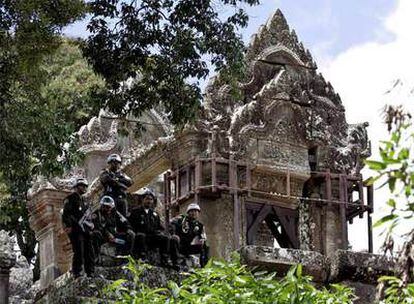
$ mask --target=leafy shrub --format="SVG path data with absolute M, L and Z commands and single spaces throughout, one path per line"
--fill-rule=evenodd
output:
M 187 275 L 180 284 L 170 281 L 167 288 L 153 289 L 141 282 L 140 278 L 144 270 L 151 266 L 137 262 L 131 259 L 127 267 L 133 275 L 133 283 L 126 280 L 119 280 L 110 285 L 106 291 L 111 296 L 116 298 L 118 303 L 170 303 L 191 304 L 195 303 L 210 304 L 228 304 L 232 303 L 249 304 L 269 303 L 282 304 L 323 304 L 327 303 L 334 304 L 343 304 L 352 303 L 354 296 L 350 288 L 335 284 L 331 286 L 329 290 L 325 288 L 317 289 L 312 283 L 311 277 L 302 275 L 302 265 L 293 266 L 285 277 L 279 280 L 275 278 L 277 273 L 262 272 L 253 272 L 240 263 L 240 259 L 236 255 L 228 262 L 212 260 L 203 268 L 195 270 Z
M 379 279 L 380 282 L 384 282 L 387 287 L 384 293 L 384 300 L 379 303 L 381 304 L 414 304 L 414 283 L 408 284 L 404 284 L 402 280 L 396 277 L 392 276 L 384 276 Z
M 390 133 L 390 139 L 386 141 L 382 141 L 379 149 L 381 160 L 371 160 L 365 161 L 369 168 L 375 172 L 375 175 L 368 180 L 371 184 L 377 181 L 381 182 L 379 188 L 387 186 L 391 194 L 386 203 L 390 211 L 375 223 L 374 227 L 387 226 L 387 239 L 392 240 L 391 236 L 396 227 L 403 228 L 407 228 L 412 231 L 403 236 L 405 241 L 398 255 L 395 276 L 385 276 L 380 278 L 377 298 L 383 303 L 392 304 L 396 303 L 403 304 L 414 303 L 414 275 L 413 270 L 414 260 L 411 252 L 414 247 L 414 230 L 412 225 L 412 221 L 414 216 L 414 168 L 413 164 L 414 140 L 414 129 L 412 116 L 401 107 L 388 106 L 385 110 L 385 121 L 388 125 L 388 130 Z M 384 249 L 387 247 L 384 243 Z

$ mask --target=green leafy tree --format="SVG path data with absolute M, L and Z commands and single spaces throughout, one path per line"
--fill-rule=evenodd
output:
M 0 150 L 3 156 L 0 166 L 0 189 L 2 189 L 0 199 L 0 229 L 5 229 L 15 233 L 20 249 L 29 262 L 36 256 L 35 249 L 36 242 L 33 231 L 29 227 L 26 195 L 34 174 L 41 173 L 46 175 L 60 173 L 65 166 L 71 166 L 69 162 L 58 162 L 57 158 L 65 153 L 72 153 L 75 146 L 69 149 L 61 143 L 70 141 L 74 133 L 79 127 L 87 122 L 95 111 L 91 107 L 90 97 L 91 89 L 104 86 L 103 80 L 95 75 L 84 59 L 76 41 L 62 40 L 60 47 L 50 54 L 45 54 L 38 64 L 37 70 L 46 81 L 39 81 L 37 87 L 28 89 L 21 80 L 15 80 L 13 84 L 9 89 L 11 99 L 3 105 L 4 119 L 2 123 L 2 138 Z M 76 161 L 76 157 L 61 159 Z
M 47 103 L 42 97 L 39 90 L 49 79 L 47 73 L 43 73 L 40 66 L 45 56 L 53 54 L 61 43 L 60 32 L 63 27 L 84 16 L 85 8 L 84 2 L 79 0 L 68 1 L 60 0 L 55 1 L 41 0 L 0 0 L 0 153 L 1 157 L 0 166 L 0 186 L 1 190 L 0 217 L 0 228 L 15 233 L 22 253 L 30 262 L 35 255 L 35 238 L 28 224 L 26 204 L 26 194 L 31 178 L 31 169 L 34 163 L 40 161 L 49 155 L 56 159 L 59 134 L 54 132 L 56 125 L 47 121 L 42 120 L 45 115 L 43 109 L 47 109 Z M 43 156 L 36 159 L 36 154 Z M 42 142 L 41 138 L 48 138 Z
M 0 0 L 0 154 L 2 158 L 0 169 L 2 190 L 0 227 L 16 233 L 21 251 L 30 262 L 34 256 L 34 236 L 28 225 L 27 202 L 26 194 L 33 174 L 56 175 L 77 160 L 63 143 L 74 139 L 71 135 L 75 130 L 100 108 L 105 107 L 117 114 L 131 112 L 135 115 L 160 104 L 175 124 L 182 124 L 194 117 L 201 99 L 198 80 L 206 77 L 209 71 L 209 62 L 224 78 L 240 75 L 243 68 L 243 45 L 240 37 L 236 34 L 238 27 L 246 26 L 248 17 L 245 12 L 236 6 L 243 4 L 254 5 L 259 0 L 222 0 L 215 3 L 208 1 L 161 0 L 125 1 L 103 0 L 86 2 L 81 0 L 66 1 L 26 0 L 11 1 Z M 93 67 L 107 82 L 103 91 L 102 80 L 95 77 L 81 58 L 79 52 L 72 50 L 69 41 L 60 49 L 62 42 L 60 35 L 63 27 L 83 17 L 87 11 L 93 15 L 89 27 L 92 34 L 83 46 L 84 53 Z M 227 17 L 220 19 L 217 10 L 225 7 L 235 11 Z
M 252 5 L 257 4 L 259 0 L 223 0 L 213 3 L 209 1 L 159 0 L 127 1 L 105 0 L 85 2 L 81 0 L 68 1 L 24 0 L 13 1 L 0 0 L 0 137 L 0 142 L 1 208 L 0 227 L 16 233 L 20 249 L 29 261 L 35 256 L 35 240 L 28 224 L 27 201 L 26 194 L 33 174 L 54 175 L 59 174 L 77 160 L 72 150 L 68 150 L 64 143 L 75 139 L 72 135 L 74 131 L 99 109 L 105 107 L 117 114 L 125 115 L 128 111 L 138 116 L 144 110 L 161 105 L 175 124 L 182 124 L 194 117 L 201 99 L 199 80 L 207 76 L 210 64 L 225 77 L 239 76 L 243 68 L 243 44 L 236 32 L 239 27 L 246 26 L 248 17 L 245 12 L 236 6 L 243 4 Z M 103 91 L 103 81 L 93 74 L 73 46 L 74 42 L 67 42 L 62 47 L 61 28 L 83 17 L 87 11 L 93 16 L 88 28 L 92 34 L 83 46 L 83 51 L 94 68 L 107 81 Z M 218 9 L 229 8 L 235 12 L 224 18 L 219 18 Z
M 380 152 L 380 160 L 369 160 L 366 162 L 370 168 L 376 172 L 375 176 L 370 179 L 370 183 L 379 182 L 382 187 L 388 187 L 390 196 L 386 203 L 389 208 L 389 213 L 384 216 L 375 223 L 373 227 L 387 226 L 385 231 L 389 236 L 399 226 L 411 227 L 411 231 L 404 235 L 405 242 L 399 254 L 396 272 L 396 277 L 384 277 L 380 279 L 380 291 L 378 296 L 382 299 L 382 303 L 413 303 L 414 297 L 414 229 L 412 223 L 414 216 L 414 161 L 413 157 L 414 149 L 414 129 L 411 115 L 404 111 L 403 107 L 392 107 L 390 106 L 385 109 L 385 118 L 390 134 L 390 139 L 386 141 L 381 141 Z
M 131 259 L 127 268 L 133 275 L 133 281 L 132 285 L 125 280 L 117 280 L 106 289 L 109 295 L 117 299 L 116 303 L 168 303 L 187 304 L 204 303 L 219 304 L 238 303 L 242 304 L 249 303 L 308 304 L 343 304 L 352 303 L 354 297 L 351 289 L 340 285 L 331 285 L 330 291 L 326 288 L 318 289 L 313 286 L 310 276 L 302 275 L 302 265 L 292 267 L 285 277 L 279 280 L 275 278 L 276 273 L 260 272 L 251 272 L 246 266 L 241 264 L 238 257 L 234 256 L 230 262 L 211 260 L 204 268 L 196 269 L 187 276 L 180 284 L 169 282 L 168 287 L 164 288 L 153 289 L 142 283 L 141 278 L 142 273 L 149 265 L 141 264 Z
M 161 106 L 174 124 L 181 125 L 195 117 L 202 98 L 199 81 L 206 78 L 211 68 L 220 73 L 221 77 L 236 81 L 243 71 L 244 45 L 236 30 L 247 25 L 248 17 L 241 5 L 257 5 L 259 0 L 144 0 L 140 1 L 101 0 L 89 2 L 92 20 L 87 27 L 91 33 L 86 43 L 84 53 L 97 72 L 104 77 L 107 83 L 107 91 L 97 99 L 101 107 L 107 107 L 114 113 L 121 115 L 131 113 L 138 117 L 144 111 L 156 106 Z M 227 17 L 217 11 L 227 12 Z

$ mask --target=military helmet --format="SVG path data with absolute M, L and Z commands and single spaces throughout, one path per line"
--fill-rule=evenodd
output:
M 74 187 L 76 187 L 80 185 L 84 185 L 84 186 L 88 187 L 89 183 L 88 185 L 88 181 L 84 178 L 77 178 L 74 184 Z
M 137 194 L 142 200 L 145 196 L 150 195 L 152 196 L 154 200 L 154 204 L 158 203 L 157 202 L 157 199 L 155 194 L 153 190 L 149 188 L 145 187 L 144 187 L 134 193 Z
M 113 208 L 115 207 L 115 203 L 113 198 L 109 196 L 105 195 L 107 196 L 103 196 L 100 200 L 100 205 L 103 206 L 111 206 L 109 207 Z
M 109 155 L 107 159 L 107 163 L 110 163 L 116 161 L 114 162 L 122 163 L 122 160 L 119 154 L 113 154 Z
M 199 205 L 195 203 L 190 203 L 192 204 L 189 204 L 186 211 L 187 213 L 192 210 L 199 210 L 197 211 L 201 212 L 201 209 Z

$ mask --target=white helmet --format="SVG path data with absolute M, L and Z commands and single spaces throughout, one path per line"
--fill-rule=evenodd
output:
M 115 203 L 113 198 L 109 196 L 105 195 L 107 196 L 103 196 L 100 201 L 100 205 L 109 206 L 112 208 L 116 207 L 115 206 Z
M 87 180 L 84 178 L 77 178 L 74 184 L 74 188 L 75 187 L 79 185 L 83 185 L 87 187 L 89 186 L 87 185 L 89 185 Z
M 157 198 L 153 190 L 149 188 L 145 187 L 142 188 L 135 192 L 135 194 L 139 195 L 142 199 L 147 195 L 151 195 L 153 197 L 155 205 L 157 202 Z
M 152 189 L 145 187 L 142 188 L 135 192 L 135 194 L 142 196 L 149 195 L 153 195 L 151 196 L 155 197 L 155 195 Z
M 197 211 L 201 212 L 201 209 L 199 205 L 195 203 L 190 203 L 192 204 L 189 204 L 186 211 L 187 213 L 192 210 L 199 210 Z
M 114 161 L 120 163 L 122 163 L 122 160 L 119 154 L 113 154 L 109 155 L 107 159 L 107 163 L 110 163 Z

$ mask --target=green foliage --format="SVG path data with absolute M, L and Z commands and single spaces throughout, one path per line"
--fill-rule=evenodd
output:
M 29 82 L 29 77 L 39 78 L 39 74 L 37 68 L 38 63 L 42 60 L 44 55 L 53 53 L 60 43 L 59 34 L 62 28 L 80 18 L 84 15 L 86 7 L 83 1 L 79 0 L 68 1 L 64 0 L 51 1 L 47 0 L 22 0 L 12 1 L 0 0 L 0 40 L 2 43 L 0 46 L 0 63 L 7 55 L 9 71 L 13 71 L 12 76 L 20 78 L 24 76 L 25 80 Z M 6 92 L 1 90 L 0 95 Z M 0 83 L 4 80 L 2 76 Z
M 83 58 L 76 41 L 62 41 L 62 45 L 52 54 L 44 55 L 37 68 L 42 77 L 38 79 L 35 87 L 33 77 L 28 84 L 21 79 L 14 79 L 8 88 L 9 99 L 1 105 L 2 117 L 0 124 L 1 139 L 0 144 L 0 153 L 2 157 L 0 164 L 0 215 L 0 228 L 17 233 L 19 246 L 26 258 L 31 261 L 35 254 L 34 250 L 36 242 L 28 222 L 27 200 L 26 196 L 33 174 L 40 173 L 47 175 L 57 174 L 78 160 L 80 156 L 75 153 L 76 145 L 76 138 L 72 135 L 82 124 L 86 123 L 91 116 L 96 110 L 90 107 L 90 94 L 92 87 L 103 87 L 104 83 L 102 79 L 96 76 Z M 72 143 L 72 145 L 62 145 L 66 142 Z M 22 77 L 29 74 L 21 74 Z
M 131 287 L 125 280 L 119 280 L 110 285 L 106 291 L 117 299 L 117 303 L 178 303 L 182 304 L 209 303 L 214 304 L 243 303 L 307 304 L 323 304 L 327 303 L 338 304 L 352 303 L 354 297 L 351 289 L 340 285 L 332 285 L 330 290 L 323 288 L 319 290 L 312 285 L 311 277 L 302 275 L 302 265 L 292 267 L 286 276 L 279 280 L 275 279 L 275 273 L 261 272 L 252 272 L 242 265 L 238 257 L 234 256 L 230 262 L 212 260 L 203 268 L 195 270 L 187 275 L 181 283 L 170 282 L 166 288 L 152 289 L 141 282 L 140 278 L 144 269 L 151 266 L 141 264 L 131 259 L 127 267 L 133 274 L 134 281 Z
M 220 72 L 221 78 L 235 80 L 244 72 L 244 45 L 236 29 L 247 26 L 248 16 L 244 10 L 240 8 L 242 4 L 253 5 L 259 4 L 259 0 L 222 0 L 216 1 L 194 0 L 144 0 L 140 1 L 101 0 L 89 2 L 92 19 L 88 27 L 92 34 L 88 39 L 84 49 L 84 53 L 97 72 L 104 77 L 108 85 L 108 90 L 97 99 L 101 107 L 107 107 L 116 114 L 124 115 L 131 112 L 138 118 L 143 111 L 161 105 L 173 124 L 182 125 L 196 116 L 202 97 L 198 80 L 207 78 L 210 68 Z M 220 5 L 220 12 L 232 12 L 225 17 L 220 16 L 217 9 Z
M 414 303 L 414 283 L 411 283 L 404 286 L 402 280 L 396 277 L 390 276 L 385 276 L 379 279 L 380 282 L 384 282 L 389 287 L 385 291 L 385 299 L 379 303 L 383 304 L 410 304 Z
M 27 90 L 22 82 L 15 82 L 12 89 L 13 102 L 5 104 L 4 109 L 7 116 L 4 129 L 7 140 L 11 145 L 2 148 L 7 149 L 8 155 L 6 163 L 11 169 L 5 175 L 17 173 L 22 168 L 24 173 L 40 173 L 47 175 L 59 174 L 69 164 L 63 161 L 73 161 L 67 154 L 71 152 L 63 143 L 76 140 L 70 136 L 82 125 L 86 123 L 96 110 L 90 107 L 90 94 L 92 87 L 103 87 L 103 81 L 93 73 L 82 56 L 76 42 L 72 41 L 63 41 L 61 47 L 52 55 L 45 56 L 38 68 L 48 81 L 39 82 L 36 89 Z M 62 162 L 57 162 L 57 157 L 61 157 Z M 18 146 L 14 149 L 13 144 Z M 26 171 L 32 168 L 31 172 Z
M 367 166 L 376 172 L 376 175 L 368 180 L 371 184 L 375 182 L 381 182 L 381 187 L 388 187 L 391 195 L 386 204 L 390 207 L 390 213 L 378 220 L 374 225 L 375 228 L 387 223 L 391 232 L 397 226 L 399 222 L 412 218 L 414 214 L 414 167 L 411 155 L 414 147 L 414 136 L 412 124 L 410 120 L 405 119 L 403 123 L 394 126 L 391 130 L 391 136 L 390 140 L 381 142 L 380 149 L 380 154 L 381 160 L 370 160 L 366 161 Z
M 388 186 L 391 196 L 387 201 L 390 212 L 375 223 L 373 227 L 388 226 L 388 235 L 399 225 L 405 221 L 410 226 L 414 213 L 414 163 L 412 158 L 414 145 L 414 135 L 411 115 L 407 113 L 400 107 L 386 107 L 386 120 L 390 134 L 390 139 L 386 141 L 382 141 L 380 147 L 380 154 L 381 160 L 376 161 L 370 160 L 366 162 L 370 169 L 375 171 L 376 175 L 369 180 L 370 184 L 380 180 L 382 183 L 380 187 Z M 395 274 L 404 278 L 385 276 L 379 279 L 380 286 L 386 286 L 385 293 L 379 296 L 383 298 L 382 303 L 414 303 L 414 284 L 409 282 L 412 265 L 411 261 L 411 257 L 400 257 L 399 262 L 403 261 L 406 265 L 398 265 L 399 270 Z M 405 250 L 401 250 L 400 256 L 406 254 Z
M 62 131 L 61 121 L 55 121 L 51 119 L 47 100 L 41 96 L 40 89 L 50 80 L 50 76 L 39 68 L 45 56 L 53 54 L 61 43 L 60 32 L 63 27 L 82 17 L 85 11 L 85 6 L 83 0 L 58 0 L 54 1 L 44 0 L 20 0 L 12 1 L 0 0 L 0 154 L 2 158 L 0 164 L 0 229 L 5 229 L 15 233 L 22 254 L 30 263 L 35 255 L 36 242 L 33 231 L 29 227 L 26 203 L 26 194 L 30 184 L 32 166 L 51 156 L 50 167 L 57 168 L 56 155 L 61 154 L 60 150 L 61 136 L 68 134 Z M 34 270 L 34 278 L 38 279 L 38 272 Z

